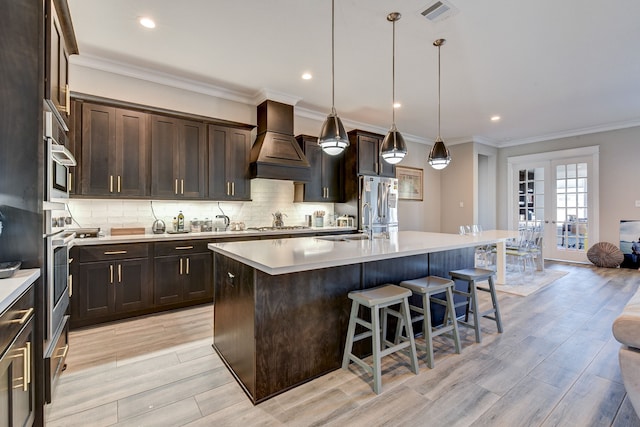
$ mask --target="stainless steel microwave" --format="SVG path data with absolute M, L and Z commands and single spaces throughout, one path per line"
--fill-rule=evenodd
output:
M 71 185 L 71 180 L 68 167 L 76 166 L 76 161 L 74 157 L 65 145 L 67 145 L 67 131 L 64 125 L 60 123 L 52 112 L 45 110 L 44 119 L 44 139 L 46 146 L 47 159 L 46 190 L 45 201 L 56 201 L 68 198 Z

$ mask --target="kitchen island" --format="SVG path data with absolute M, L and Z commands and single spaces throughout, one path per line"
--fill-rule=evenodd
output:
M 406 231 L 390 234 L 389 238 L 363 239 L 361 235 L 308 237 L 242 242 L 211 243 L 207 246 L 214 251 L 214 329 L 213 346 L 253 402 L 257 403 L 340 367 L 350 308 L 349 292 L 428 275 L 448 276 L 449 270 L 473 266 L 475 247 L 495 243 L 498 248 L 499 268 L 504 268 L 504 242 L 518 233 L 498 230 L 463 236 L 450 234 Z

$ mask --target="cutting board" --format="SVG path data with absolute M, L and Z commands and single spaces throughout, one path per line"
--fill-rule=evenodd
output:
M 133 227 L 129 228 L 111 228 L 111 236 L 132 235 L 141 235 L 145 234 L 145 228 L 143 227 Z

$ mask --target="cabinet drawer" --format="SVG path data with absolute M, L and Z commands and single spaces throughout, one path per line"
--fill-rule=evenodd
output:
M 148 257 L 149 253 L 149 244 L 145 243 L 138 243 L 134 244 L 119 244 L 82 247 L 80 251 L 80 262 L 82 263 L 100 261 L 105 261 L 121 259 L 144 258 Z
M 205 253 L 210 251 L 207 247 L 209 241 L 205 240 L 189 240 L 187 241 L 161 242 L 155 243 L 155 249 L 154 254 L 156 257 L 161 256 L 166 256 L 196 253 Z
M 34 287 L 30 286 L 5 312 L 0 315 L 0 355 L 3 354 L 8 346 L 17 335 L 22 327 L 26 324 L 33 315 L 35 306 L 34 293 Z

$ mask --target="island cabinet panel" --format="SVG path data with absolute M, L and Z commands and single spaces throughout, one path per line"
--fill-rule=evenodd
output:
M 214 347 L 225 363 L 233 372 L 248 395 L 253 399 L 256 390 L 255 341 L 255 326 L 254 282 L 255 270 L 251 267 L 216 253 L 214 257 L 215 306 L 214 313 Z
M 449 272 L 456 269 L 473 268 L 475 259 L 475 248 L 472 247 L 453 250 L 437 252 L 429 254 L 429 274 L 447 278 L 450 278 Z M 432 305 L 433 309 L 432 314 L 434 321 L 434 325 L 441 324 L 444 318 L 444 307 L 437 305 Z M 468 291 L 468 286 L 466 282 L 456 281 L 455 288 L 464 291 Z M 461 306 L 456 309 L 456 314 L 460 316 L 465 314 L 465 307 Z M 459 302 L 465 299 L 459 295 L 454 295 L 454 301 Z
M 239 380 L 253 402 L 258 403 L 295 386 L 340 367 L 350 310 L 350 301 L 347 296 L 348 292 L 360 288 L 360 265 L 343 266 L 303 272 L 272 276 L 219 254 L 215 254 L 215 282 L 214 347 Z

